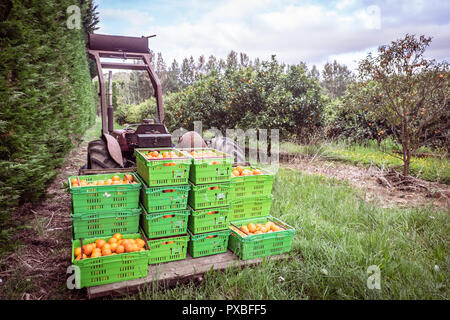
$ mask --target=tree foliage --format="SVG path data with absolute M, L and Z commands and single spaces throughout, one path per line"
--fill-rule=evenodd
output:
M 449 117 L 450 104 L 449 99 L 450 93 L 449 66 L 447 62 L 437 62 L 424 56 L 425 51 L 431 42 L 431 38 L 423 36 L 418 37 L 407 34 L 404 38 L 394 41 L 389 45 L 380 46 L 378 55 L 374 57 L 370 54 L 358 64 L 359 78 L 361 88 L 374 86 L 377 90 L 359 90 L 353 93 L 354 98 L 358 100 L 360 105 L 374 113 L 379 119 L 384 119 L 391 129 L 395 140 L 402 145 L 402 158 L 404 165 L 403 175 L 408 175 L 411 157 L 418 148 L 427 141 L 429 137 L 433 137 L 439 132 L 448 137 L 449 124 L 442 126 Z
M 85 50 L 85 36 L 82 29 L 68 29 L 66 25 L 68 6 L 73 5 L 74 1 L 63 0 L 59 1 L 23 1 L 13 0 L 7 2 L 5 11 L 1 10 L 0 33 L 0 135 L 0 219 L 9 208 L 25 201 L 33 201 L 43 196 L 49 183 L 56 175 L 55 168 L 61 165 L 65 155 L 71 148 L 75 142 L 94 121 L 93 90 Z M 84 16 L 82 3 L 78 2 Z
M 283 137 L 294 136 L 305 138 L 322 124 L 321 114 L 325 101 L 321 93 L 321 88 L 315 79 L 309 75 L 302 65 L 292 66 L 287 67 L 279 63 L 273 56 L 271 61 L 263 61 L 259 69 L 252 67 L 240 67 L 239 61 L 233 59 L 238 55 L 231 53 L 228 60 L 230 66 L 220 73 L 218 65 L 211 67 L 211 73 L 205 75 L 199 74 L 197 80 L 191 85 L 177 92 L 171 93 L 165 96 L 166 123 L 171 131 L 182 127 L 192 131 L 194 121 L 202 121 L 204 128 L 210 128 L 215 127 L 225 133 L 226 128 L 240 128 L 244 129 L 253 128 L 279 129 Z M 119 123 L 126 123 L 139 122 L 142 118 L 154 116 L 155 105 L 152 100 L 138 105 L 121 106 L 116 114 L 116 118 Z M 248 61 L 244 57 L 241 61 Z

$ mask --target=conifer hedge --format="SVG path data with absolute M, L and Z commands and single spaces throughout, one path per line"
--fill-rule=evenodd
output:
M 77 5 L 81 8 L 82 20 L 86 14 L 86 1 L 80 0 L 11 0 L 0 3 L 0 227 L 8 218 L 8 212 L 22 202 L 35 201 L 43 197 L 47 187 L 56 174 L 55 169 L 61 165 L 66 154 L 80 138 L 85 131 L 95 121 L 93 89 L 89 71 L 87 56 L 85 52 L 86 34 L 84 29 L 68 29 L 66 22 L 69 15 L 66 10 L 71 5 Z

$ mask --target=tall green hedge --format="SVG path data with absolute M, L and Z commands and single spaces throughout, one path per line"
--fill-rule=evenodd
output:
M 27 0 L 11 0 L 0 3 L 0 223 L 8 218 L 7 212 L 22 202 L 35 201 L 43 197 L 47 187 L 56 174 L 55 169 L 62 164 L 65 156 L 95 119 L 93 90 L 85 50 L 86 35 L 83 29 L 68 29 L 66 23 L 69 14 L 65 11 L 71 5 L 78 5 L 82 8 L 85 1 L 81 0 Z

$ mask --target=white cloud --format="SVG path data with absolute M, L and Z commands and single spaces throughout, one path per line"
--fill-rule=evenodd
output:
M 375 20 L 370 7 L 358 7 L 354 0 L 341 0 L 334 6 L 327 6 L 320 4 L 297 4 L 293 1 L 247 0 L 227 0 L 196 18 L 163 25 L 158 24 L 151 15 L 143 11 L 109 9 L 100 11 L 101 27 L 100 32 L 106 31 L 113 33 L 106 21 L 122 21 L 119 33 L 138 36 L 157 33 L 157 37 L 150 40 L 150 49 L 162 53 L 168 65 L 175 57 L 179 62 L 182 58 L 192 56 L 197 57 L 202 54 L 207 57 L 211 54 L 224 58 L 229 51 L 245 52 L 252 58 L 269 59 L 272 54 L 276 54 L 278 59 L 289 64 L 305 61 L 309 64 L 322 64 L 326 61 L 334 59 L 355 66 L 354 59 L 364 57 L 369 49 L 388 43 L 409 33 L 433 35 L 436 58 L 448 57 L 450 30 L 449 25 L 428 24 L 401 23 L 401 19 L 393 19 L 396 13 L 385 14 L 381 12 L 380 20 Z M 416 0 L 412 2 L 412 11 L 421 10 L 424 1 Z

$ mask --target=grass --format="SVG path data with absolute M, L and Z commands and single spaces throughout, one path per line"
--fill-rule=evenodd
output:
M 129 299 L 320 299 L 449 299 L 449 225 L 448 212 L 431 208 L 383 209 L 363 201 L 364 196 L 344 182 L 319 176 L 305 175 L 297 171 L 280 169 L 275 181 L 272 214 L 296 228 L 291 255 L 292 259 L 288 261 L 265 261 L 261 266 L 239 270 L 229 269 L 224 272 L 208 272 L 200 284 L 192 282 L 172 288 L 149 286 L 136 295 L 125 297 Z M 367 288 L 367 268 L 372 265 L 378 266 L 381 271 L 381 290 Z
M 380 148 L 374 143 L 368 143 L 367 145 L 355 144 L 348 144 L 341 142 L 329 142 L 313 145 L 299 145 L 289 142 L 284 142 L 280 144 L 280 151 L 294 155 L 300 155 L 317 156 L 329 160 L 340 161 L 356 165 L 384 167 L 399 167 L 403 164 L 402 160 L 395 157 L 389 153 L 392 151 L 392 147 L 388 142 Z M 424 157 L 426 158 L 413 157 L 410 166 L 410 174 L 414 176 L 425 180 L 438 182 L 446 184 L 450 184 L 450 160 L 445 154 L 440 157 Z

